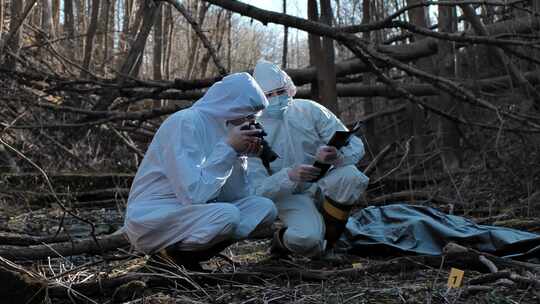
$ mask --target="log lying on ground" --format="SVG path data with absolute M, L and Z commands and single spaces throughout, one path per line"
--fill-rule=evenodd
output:
M 58 173 L 53 172 L 46 174 L 56 188 L 60 188 L 63 185 L 69 186 L 72 191 L 77 191 L 78 188 L 85 189 L 96 189 L 111 188 L 117 185 L 130 185 L 134 175 L 130 173 Z M 4 173 L 0 174 L 1 186 L 5 185 L 8 187 L 1 187 L 13 190 L 18 185 L 24 185 L 24 188 L 28 188 L 28 184 L 44 183 L 43 174 L 36 172 L 29 172 L 25 173 Z
M 0 245 L 12 245 L 21 246 L 38 245 L 44 243 L 52 243 L 65 242 L 69 240 L 69 238 L 67 235 L 51 236 L 36 236 L 26 235 L 15 233 L 0 232 Z
M 118 199 L 127 199 L 130 188 L 108 188 L 106 189 L 100 189 L 88 191 L 76 192 L 56 192 L 56 196 L 60 199 L 71 203 L 75 206 L 81 205 L 80 202 L 100 201 Z M 42 206 L 45 203 L 57 202 L 53 194 L 49 192 L 43 192 L 19 190 L 0 189 L 0 193 L 8 195 L 19 196 L 24 197 L 29 199 L 30 205 L 38 205 Z
M 2 257 L 13 260 L 34 260 L 43 259 L 48 257 L 69 256 L 83 254 L 98 254 L 120 248 L 124 248 L 130 246 L 127 240 L 122 234 L 115 234 L 102 237 L 98 237 L 99 247 L 92 238 L 81 239 L 70 242 L 66 242 L 43 245 L 37 245 L 25 247 L 17 246 L 0 246 L 0 257 Z

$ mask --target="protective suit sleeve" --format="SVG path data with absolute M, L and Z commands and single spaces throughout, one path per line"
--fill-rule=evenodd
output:
M 187 204 L 203 204 L 218 196 L 221 189 L 224 185 L 232 172 L 234 164 L 237 160 L 237 154 L 235 150 L 223 140 L 219 141 L 214 148 L 209 156 L 205 157 L 201 152 L 200 145 L 202 145 L 200 140 L 201 136 L 196 133 L 194 123 L 185 122 L 181 122 L 177 125 L 173 125 L 173 130 L 161 145 L 162 166 L 168 179 L 171 183 L 174 192 L 180 201 Z
M 288 172 L 291 168 L 287 167 L 283 168 L 272 175 L 269 175 L 261 160 L 255 157 L 250 157 L 248 160 L 248 176 L 250 192 L 253 195 L 263 196 L 272 199 L 274 199 L 282 195 L 288 194 L 292 194 L 298 183 L 294 182 L 289 179 Z
M 325 143 L 329 142 L 335 131 L 343 130 L 347 130 L 346 126 L 330 111 L 325 108 L 313 107 L 313 116 L 316 127 L 320 135 Z M 343 160 L 339 166 L 354 165 L 361 160 L 365 152 L 363 143 L 361 139 L 353 135 L 351 137 L 348 145 L 340 149 Z

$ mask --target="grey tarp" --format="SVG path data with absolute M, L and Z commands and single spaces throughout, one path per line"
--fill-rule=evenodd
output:
M 466 218 L 447 214 L 430 207 L 401 204 L 395 204 L 379 207 L 370 207 L 357 211 L 349 218 L 346 230 L 341 243 L 350 253 L 361 255 L 382 255 L 407 254 L 440 255 L 444 246 L 448 243 L 452 242 L 484 252 L 517 258 L 538 258 L 540 254 L 540 235 L 514 229 L 494 226 L 479 225 Z

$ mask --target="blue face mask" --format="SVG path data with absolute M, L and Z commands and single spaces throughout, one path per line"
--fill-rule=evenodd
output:
M 277 119 L 281 119 L 283 118 L 283 114 L 287 107 L 288 107 L 289 101 L 289 97 L 287 94 L 284 94 L 280 95 L 268 98 L 269 105 L 263 110 L 262 115 L 271 118 Z

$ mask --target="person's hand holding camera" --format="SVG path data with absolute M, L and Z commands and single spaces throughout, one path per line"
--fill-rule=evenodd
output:
M 249 126 L 249 122 L 236 126 L 230 129 L 227 136 L 227 142 L 238 154 L 247 155 L 257 155 L 262 151 L 261 139 L 258 134 L 262 133 L 260 129 L 253 129 Z

